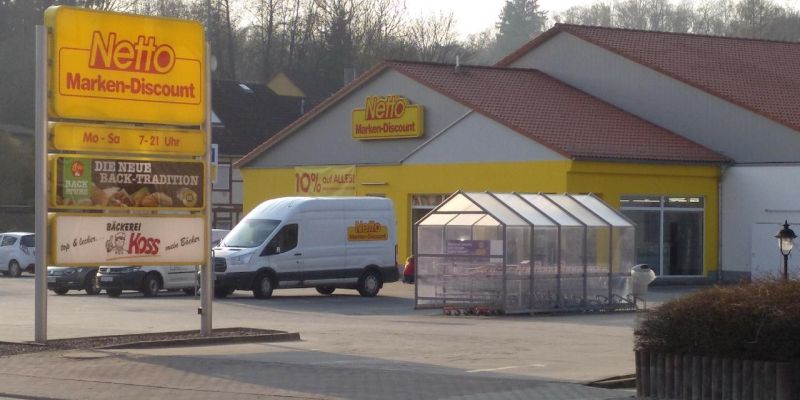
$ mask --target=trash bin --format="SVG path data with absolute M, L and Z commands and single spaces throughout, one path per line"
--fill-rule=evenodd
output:
M 649 284 L 656 279 L 656 275 L 652 269 L 646 264 L 640 264 L 635 266 L 631 269 L 632 287 L 631 294 L 635 297 L 644 298 L 647 294 Z

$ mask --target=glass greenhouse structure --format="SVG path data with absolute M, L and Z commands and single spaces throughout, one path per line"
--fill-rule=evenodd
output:
M 629 309 L 633 307 L 629 291 L 630 270 L 634 263 L 634 224 L 594 195 L 496 193 L 458 191 L 415 224 L 417 235 L 415 254 L 417 261 L 416 308 L 479 308 L 508 313 Z

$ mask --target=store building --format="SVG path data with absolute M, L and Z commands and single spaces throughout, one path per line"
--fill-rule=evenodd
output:
M 501 61 L 498 66 L 538 69 L 563 82 L 724 155 L 732 162 L 720 172 L 720 279 L 730 281 L 773 275 L 782 270 L 782 260 L 774 236 L 785 220 L 794 225 L 800 223 L 800 96 L 800 43 L 795 43 L 566 25 L 559 24 Z M 642 256 L 639 260 L 662 266 L 661 274 L 672 273 L 666 256 L 673 243 L 665 237 L 661 242 L 661 252 Z M 659 221 L 654 210 L 648 219 L 639 222 L 638 230 L 656 231 L 660 222 L 664 234 L 671 232 L 666 216 Z M 800 259 L 794 257 L 789 259 L 791 276 L 800 276 Z M 655 234 L 646 240 L 656 240 Z
M 615 208 L 631 206 L 647 220 L 654 211 L 679 225 L 671 234 L 676 244 L 668 250 L 675 256 L 670 265 L 682 273 L 702 277 L 718 270 L 718 177 L 727 157 L 612 105 L 534 69 L 460 66 L 407 62 L 382 62 L 235 163 L 243 173 L 245 210 L 269 198 L 293 195 L 365 195 L 389 197 L 396 203 L 400 257 L 412 253 L 412 224 L 456 190 L 514 192 L 593 193 Z M 647 240 L 662 236 L 657 232 L 645 232 Z
M 491 68 L 387 61 L 371 70 L 238 161 L 245 179 L 245 210 L 271 197 L 302 194 L 321 195 L 351 194 L 388 196 L 396 202 L 401 256 L 411 253 L 412 224 L 454 190 L 593 193 L 637 223 L 636 236 L 637 262 L 650 264 L 661 277 L 737 280 L 748 279 L 777 271 L 782 261 L 773 237 L 784 220 L 800 225 L 800 92 L 800 44 L 780 42 L 558 24 Z M 797 258 L 792 258 L 789 271 L 800 273 Z M 398 114 L 407 108 L 412 116 Z

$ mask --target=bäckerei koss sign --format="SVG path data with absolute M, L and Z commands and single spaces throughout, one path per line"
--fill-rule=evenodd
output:
M 352 138 L 357 139 L 388 139 L 413 138 L 422 136 L 424 132 L 424 119 L 423 106 L 416 104 L 412 104 L 404 97 L 397 95 L 371 96 L 366 98 L 365 107 L 353 110 L 352 115 Z
M 51 33 L 49 90 L 51 94 L 50 115 L 62 118 L 185 125 L 196 125 L 202 123 L 204 118 L 205 88 L 204 74 L 205 52 L 203 28 L 199 22 L 96 11 L 61 6 L 48 8 L 45 14 L 45 24 Z
M 204 262 L 208 249 L 205 239 L 204 230 L 205 220 L 203 216 L 139 216 L 104 214 L 56 214 L 52 223 L 51 260 L 54 264 L 67 266 L 130 265 L 200 264 Z

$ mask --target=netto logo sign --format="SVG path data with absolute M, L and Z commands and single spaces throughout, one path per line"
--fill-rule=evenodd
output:
M 421 137 L 424 131 L 424 122 L 423 109 L 421 105 L 411 104 L 408 99 L 398 95 L 391 95 L 387 96 L 371 96 L 366 98 L 364 108 L 352 110 L 352 138 L 357 139 L 388 139 Z
M 116 32 L 110 32 L 105 36 L 99 31 L 93 32 L 90 50 L 89 67 L 97 69 L 102 69 L 161 74 L 166 74 L 173 69 L 176 59 L 175 50 L 170 46 L 165 44 L 157 45 L 155 37 L 139 35 L 135 43 L 128 40 L 118 40 Z

